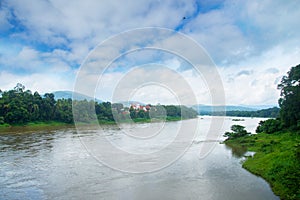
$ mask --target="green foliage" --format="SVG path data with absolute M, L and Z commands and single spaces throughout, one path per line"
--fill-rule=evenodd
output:
M 281 97 L 279 100 L 279 104 L 281 109 L 280 112 L 280 117 L 285 127 L 289 127 L 300 130 L 300 65 L 291 68 L 287 76 L 283 76 L 281 83 L 278 85 L 278 89 L 282 90 L 281 91 Z
M 255 174 L 261 176 L 269 182 L 275 194 L 279 195 L 282 199 L 293 200 L 300 199 L 300 187 L 299 189 L 300 181 L 300 136 L 293 133 L 287 132 L 283 132 L 279 133 L 269 134 L 262 133 L 255 135 L 251 135 L 247 137 L 241 137 L 225 141 L 225 144 L 229 146 L 240 146 L 250 151 L 254 151 L 256 152 L 254 156 L 249 158 L 243 163 L 243 167 Z
M 114 121 L 114 119 L 112 113 L 112 104 L 109 102 L 104 102 L 100 103 L 94 102 L 95 106 L 95 110 L 98 120 L 110 121 Z M 91 112 L 92 115 L 94 111 L 93 110 L 91 111 L 92 113 Z M 92 107 L 90 108 L 92 109 Z
M 131 119 L 135 119 L 139 118 L 146 119 L 152 118 L 150 119 L 169 119 L 171 120 L 176 118 L 176 119 L 180 118 L 184 119 L 188 119 L 197 117 L 197 112 L 193 109 L 185 106 L 165 105 L 158 105 L 154 106 L 152 105 L 149 111 L 145 111 L 141 109 L 135 110 L 132 106 L 129 110 Z
M 276 119 L 267 119 L 269 120 L 261 121 L 260 120 L 259 125 L 256 129 L 256 133 L 261 133 L 263 132 L 269 134 L 277 132 L 281 130 L 282 130 L 282 124 L 280 120 Z
M 288 75 L 283 77 L 278 87 L 281 91 L 281 98 L 279 99 L 280 111 L 280 119 L 269 119 L 265 121 L 261 121 L 256 131 L 259 134 L 246 137 L 231 137 L 230 140 L 226 140 L 225 143 L 230 146 L 240 145 L 244 148 L 248 148 L 248 150 L 257 152 L 253 157 L 249 158 L 243 163 L 243 167 L 255 174 L 261 176 L 271 184 L 273 191 L 283 199 L 292 200 L 300 199 L 300 133 L 300 65 L 297 65 L 288 72 Z M 283 130 L 293 130 L 293 133 L 288 132 L 284 133 Z M 231 136 L 229 132 L 227 135 Z
M 25 91 L 25 87 L 21 84 L 17 84 L 17 86 L 12 90 L 2 92 L 0 90 L 0 125 L 6 125 L 10 124 L 14 125 L 18 124 L 20 125 L 37 122 L 46 122 L 53 121 L 73 124 L 75 119 L 77 122 L 88 123 L 92 123 L 96 121 L 103 123 L 109 122 L 110 123 L 114 123 L 117 121 L 125 122 L 130 120 L 147 122 L 151 118 L 157 118 L 159 119 L 168 117 L 175 118 L 189 118 L 196 117 L 197 113 L 193 109 L 182 106 L 175 106 L 171 105 L 165 106 L 161 105 L 148 107 L 146 110 L 141 109 L 135 110 L 132 108 L 124 108 L 122 104 L 118 103 L 111 104 L 110 102 L 104 102 L 100 103 L 93 101 L 82 100 L 80 101 L 69 99 L 60 99 L 56 101 L 53 93 L 46 93 L 43 97 L 37 92 L 32 93 L 29 89 Z
M 97 117 L 95 113 L 95 102 L 93 101 L 86 101 L 88 100 L 79 101 L 75 100 L 74 102 L 73 100 L 73 109 L 74 119 L 76 122 L 80 122 L 89 123 L 97 120 Z
M 245 117 L 256 117 L 271 118 L 275 118 L 279 117 L 280 109 L 277 107 L 272 107 L 274 108 L 263 109 L 256 111 L 226 111 L 225 113 L 223 112 L 214 112 L 202 113 L 205 114 L 216 116 L 221 116 L 225 115 L 228 116 Z
M 150 118 L 160 119 L 164 119 L 167 115 L 167 112 L 164 106 L 160 105 L 155 105 L 157 106 L 152 106 L 149 112 L 150 112 L 149 114 Z M 169 114 L 170 116 L 170 111 Z
M 54 119 L 57 121 L 68 123 L 73 123 L 72 105 L 72 99 L 61 99 L 57 100 L 55 107 L 54 115 Z
M 40 121 L 44 121 L 57 120 L 62 121 L 66 120 L 65 116 L 69 115 L 70 112 L 66 114 L 65 106 L 60 111 L 60 101 L 57 105 L 54 96 L 54 95 L 50 93 L 45 94 L 42 98 L 36 91 L 33 95 L 30 90 L 25 90 L 25 86 L 18 83 L 16 87 L 12 90 L 2 92 L 0 100 L 0 115 L 4 122 L 10 124 L 24 124 L 29 122 Z M 70 123 L 73 121 L 68 118 L 66 122 Z M 64 116 L 59 117 L 58 113 Z M 71 105 L 69 102 L 69 108 Z
M 0 125 L 2 125 L 6 122 L 4 122 L 4 117 L 2 115 L 0 118 Z
M 139 110 L 137 114 L 138 118 L 146 118 L 146 115 L 144 110 Z
M 181 112 L 181 117 L 184 119 L 194 118 L 197 117 L 198 114 L 197 113 L 194 109 L 186 107 L 187 106 L 180 106 Z
M 166 109 L 167 116 L 170 116 L 177 117 L 181 116 L 181 110 L 179 106 L 171 105 L 167 105 L 165 106 L 164 107 L 165 111 Z
M 241 137 L 251 134 L 251 133 L 246 131 L 244 126 L 238 125 L 233 125 L 232 124 L 231 129 L 233 132 L 225 132 L 224 137 L 227 137 L 227 139 L 232 139 Z

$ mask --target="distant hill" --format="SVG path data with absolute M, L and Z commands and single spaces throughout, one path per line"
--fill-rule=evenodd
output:
M 278 105 L 239 105 L 241 106 L 251 108 L 257 110 L 267 109 L 275 107 L 278 107 Z
M 72 100 L 73 96 L 73 92 L 71 91 L 54 91 L 56 92 L 52 92 L 55 96 L 56 101 L 58 99 L 64 99 L 62 98 L 66 99 L 71 98 Z M 94 98 L 80 93 L 74 92 L 74 100 L 85 100 L 85 99 L 89 101 L 92 100 L 94 100 Z M 95 99 L 97 102 L 101 103 L 102 101 L 103 100 Z

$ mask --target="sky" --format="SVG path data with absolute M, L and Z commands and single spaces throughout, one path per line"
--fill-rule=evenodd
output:
M 198 44 L 213 62 L 222 82 L 220 86 L 224 91 L 226 105 L 276 105 L 280 94 L 277 89 L 277 85 L 290 68 L 300 63 L 300 11 L 299 1 L 263 0 L 240 1 L 232 0 L 192 1 L 166 0 L 162 1 L 130 0 L 125 2 L 113 0 L 86 0 L 82 1 L 52 0 L 0 0 L 0 90 L 11 90 L 17 83 L 21 83 L 32 91 L 37 91 L 41 94 L 48 92 L 67 90 L 74 90 L 78 76 L 85 66 L 94 59 L 102 61 L 118 49 L 119 56 L 107 67 L 105 73 L 99 74 L 90 71 L 90 76 L 85 81 L 95 79 L 97 86 L 91 90 L 97 98 L 104 100 L 110 100 L 117 95 L 117 91 L 125 91 L 124 85 L 132 88 L 127 98 L 149 103 L 174 103 L 181 95 L 182 88 L 177 87 L 172 90 L 172 82 L 176 81 L 173 77 L 182 77 L 189 85 L 182 84 L 195 95 L 198 104 L 212 104 L 213 92 L 205 73 L 198 75 L 190 63 L 179 55 L 160 50 L 142 49 L 152 37 L 151 45 L 160 45 L 159 39 L 162 35 L 159 31 L 150 35 L 145 34 L 135 35 L 137 39 L 143 39 L 143 43 L 137 43 L 131 38 L 125 42 L 114 40 L 118 35 L 131 30 L 138 30 L 147 27 L 162 28 L 183 34 Z M 171 41 L 172 48 L 182 48 L 185 44 L 173 39 L 169 36 L 162 42 Z M 150 80 L 150 76 L 156 77 L 155 81 L 167 83 L 153 85 L 145 84 L 140 80 Z M 98 47 L 106 41 L 111 41 L 110 45 L 104 48 Z M 134 46 L 141 49 L 130 53 L 126 52 Z M 189 49 L 188 54 L 195 57 L 198 53 Z M 124 47 L 131 42 L 131 48 Z M 98 54 L 102 50 L 100 57 L 94 58 Z M 101 65 L 100 61 L 97 66 Z

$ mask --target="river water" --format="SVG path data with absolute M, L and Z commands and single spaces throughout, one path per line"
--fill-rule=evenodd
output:
M 210 138 L 206 133 L 209 128 L 212 118 L 208 116 L 185 121 L 192 124 L 197 119 L 198 127 L 196 133 L 186 151 L 173 162 L 165 165 L 156 165 L 159 159 L 149 158 L 145 165 L 139 165 L 145 161 L 145 157 L 138 156 L 150 152 L 162 150 L 171 143 L 165 138 L 172 138 L 174 134 L 182 122 L 168 122 L 163 125 L 167 137 L 153 136 L 154 142 L 147 142 L 148 138 L 136 143 L 125 138 L 124 129 L 127 133 L 134 129 L 143 134 L 142 128 L 153 125 L 146 124 L 125 125 L 121 127 L 113 126 L 105 126 L 100 132 L 94 127 L 86 127 L 79 131 L 74 128 L 64 127 L 57 130 L 53 129 L 45 130 L 16 129 L 0 133 L 0 199 L 142 199 L 194 199 L 215 200 L 280 199 L 272 193 L 269 185 L 263 179 L 252 174 L 241 167 L 241 163 L 244 158 L 237 154 L 220 142 L 225 139 L 219 133 Z M 96 145 L 100 137 L 104 137 L 118 147 L 132 154 L 136 151 L 135 157 L 129 160 L 125 157 L 115 156 L 112 152 L 108 152 L 105 159 L 110 158 L 107 162 L 102 162 L 100 157 L 97 157 L 97 149 L 102 152 L 108 151 L 105 146 Z M 246 126 L 247 130 L 254 132 L 256 125 L 262 119 L 254 118 L 247 118 L 243 121 L 232 121 L 232 118 L 226 117 L 221 131 L 230 130 L 231 124 L 239 124 Z M 148 172 L 127 170 L 128 169 L 140 169 L 133 166 L 146 166 Z M 150 171 L 151 167 L 155 170 Z M 152 166 L 150 160 L 154 163 Z M 173 152 L 177 152 L 175 148 Z

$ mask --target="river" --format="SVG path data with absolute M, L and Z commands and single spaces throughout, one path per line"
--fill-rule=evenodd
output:
M 224 138 L 219 133 L 210 138 L 206 133 L 211 123 L 212 117 L 201 117 L 197 119 L 184 120 L 188 123 L 193 123 L 197 120 L 198 127 L 190 144 L 183 153 L 170 163 L 158 164 L 160 154 L 155 154 L 156 157 L 143 157 L 139 155 L 162 151 L 174 141 L 174 134 L 182 122 L 168 122 L 164 124 L 164 136 L 151 136 L 150 140 L 146 137 L 138 143 L 131 142 L 134 138 L 128 139 L 124 132 L 129 133 L 134 129 L 133 133 L 139 132 L 146 134 L 141 130 L 154 124 L 140 124 L 122 125 L 121 128 L 113 125 L 102 127 L 101 135 L 96 127 L 85 127 L 78 131 L 74 128 L 66 127 L 58 129 L 40 130 L 32 130 L 19 128 L 6 133 L 0 133 L 0 199 L 127 199 L 194 199 L 215 200 L 280 199 L 274 195 L 266 181 L 250 173 L 241 167 L 243 156 L 234 153 L 231 149 L 220 143 Z M 231 124 L 239 124 L 246 126 L 247 130 L 254 132 L 256 125 L 262 119 L 254 118 L 243 118 L 245 121 L 232 121 L 233 118 L 226 117 L 221 131 L 230 130 Z M 135 155 L 135 158 L 119 157 L 98 142 L 100 137 L 104 137 L 114 144 L 115 146 Z M 103 157 L 98 157 L 99 151 L 108 153 Z M 172 156 L 168 151 L 166 159 Z M 165 138 L 173 138 L 170 142 Z M 183 146 L 174 146 L 174 148 L 180 148 Z M 178 153 L 175 149 L 170 151 Z M 133 170 L 137 170 L 135 174 Z

